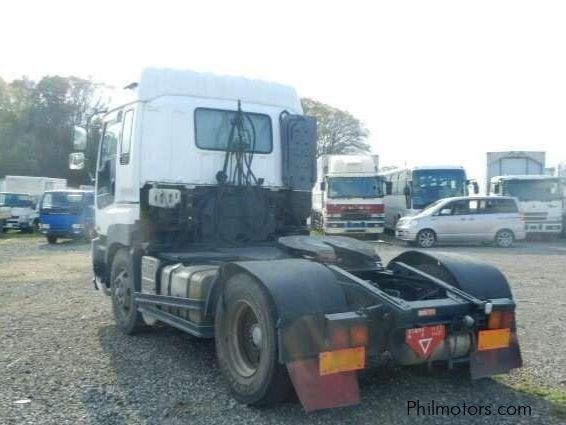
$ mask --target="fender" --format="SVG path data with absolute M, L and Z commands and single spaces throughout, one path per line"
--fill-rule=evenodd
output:
M 443 276 L 435 276 L 460 289 L 482 300 L 507 298 L 513 299 L 512 293 L 508 282 L 506 278 L 500 270 L 488 263 L 462 255 L 442 252 L 428 253 L 413 250 L 407 251 L 392 259 L 388 265 L 388 269 L 395 269 L 395 263 L 398 261 L 417 267 L 420 265 L 433 265 L 440 266 L 444 271 Z
M 345 295 L 334 273 L 322 264 L 302 259 L 281 259 L 270 261 L 247 261 L 228 263 L 221 267 L 218 279 L 207 301 L 207 312 L 211 312 L 220 296 L 226 281 L 235 273 L 244 272 L 253 276 L 265 288 L 274 304 L 278 317 L 277 324 L 279 339 L 279 359 L 282 364 L 293 360 L 315 356 L 322 350 L 324 326 L 324 314 L 346 312 L 348 308 Z

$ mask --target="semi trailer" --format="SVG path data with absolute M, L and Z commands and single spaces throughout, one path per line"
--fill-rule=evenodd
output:
M 314 228 L 327 235 L 342 235 L 346 234 L 367 235 L 374 235 L 383 233 L 384 227 L 384 198 L 388 187 L 384 179 L 378 175 L 379 168 L 378 155 L 323 155 L 317 159 L 317 181 L 313 189 L 313 196 L 311 222 Z
M 217 358 L 228 388 L 237 401 L 254 407 L 280 403 L 294 391 L 307 411 L 352 405 L 360 402 L 357 371 L 376 366 L 428 364 L 464 365 L 473 379 L 503 373 L 522 365 L 516 328 L 515 305 L 509 284 L 501 272 L 489 264 L 452 254 L 405 252 L 384 265 L 372 244 L 341 236 L 310 237 L 307 219 L 311 212 L 311 190 L 316 181 L 316 120 L 303 114 L 299 98 L 292 88 L 274 83 L 182 71 L 149 69 L 143 72 L 138 82 L 127 86 L 132 100 L 111 108 L 102 118 L 103 128 L 95 169 L 95 224 L 97 235 L 92 244 L 94 287 L 110 296 L 117 326 L 124 334 L 133 334 L 160 321 L 196 337 L 214 339 Z M 75 152 L 69 157 L 72 168 L 89 166 L 82 152 Z M 84 129 L 76 129 L 75 147 L 84 149 Z

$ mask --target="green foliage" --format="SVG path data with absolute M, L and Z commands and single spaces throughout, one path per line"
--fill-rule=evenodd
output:
M 317 152 L 317 157 L 326 154 L 368 153 L 372 148 L 367 141 L 369 134 L 363 123 L 348 112 L 333 107 L 317 101 L 305 97 L 301 101 L 305 115 L 315 116 L 317 120 L 318 141 Z
M 42 176 L 68 178 L 78 176 L 70 174 L 67 166 L 68 156 L 72 149 L 72 131 L 75 124 L 85 123 L 89 114 L 102 107 L 100 100 L 95 97 L 101 85 L 75 77 L 46 76 L 36 83 L 24 77 L 7 83 L 0 78 L 0 177 L 7 175 L 19 175 Z M 84 182 L 86 176 L 79 176 L 79 182 Z

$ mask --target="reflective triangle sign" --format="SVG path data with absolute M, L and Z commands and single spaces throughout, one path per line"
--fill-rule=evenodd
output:
M 419 328 L 415 328 L 406 330 L 406 342 L 417 354 L 420 358 L 428 358 L 443 341 L 445 337 L 445 325 L 438 325 L 436 326 L 430 326 Z

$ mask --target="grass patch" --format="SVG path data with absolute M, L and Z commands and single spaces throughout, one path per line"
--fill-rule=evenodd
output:
M 27 233 L 19 231 L 8 231 L 1 234 L 0 235 L 0 240 L 5 239 L 25 239 L 38 238 L 42 236 L 39 232 Z
M 527 380 L 516 382 L 503 382 L 507 385 L 516 390 L 525 394 L 541 398 L 549 402 L 552 406 L 557 416 L 561 418 L 566 418 L 566 390 L 562 389 L 552 388 L 536 384 Z

